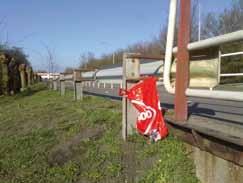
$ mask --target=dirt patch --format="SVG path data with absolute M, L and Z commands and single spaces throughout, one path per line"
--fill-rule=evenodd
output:
M 88 128 L 83 130 L 75 136 L 68 141 L 62 144 L 59 144 L 51 149 L 51 150 L 48 157 L 48 162 L 50 166 L 57 166 L 55 165 L 61 166 L 63 165 L 74 157 L 77 150 L 79 151 L 79 154 L 85 152 L 85 149 L 81 147 L 77 148 L 82 141 L 96 140 L 100 138 L 103 134 L 104 133 L 104 129 L 103 127 L 99 127 L 97 128 Z
M 129 142 L 124 143 L 122 148 L 123 152 L 122 159 L 123 172 L 122 173 L 124 177 L 124 182 L 129 182 L 127 183 L 134 182 L 135 182 L 136 178 L 137 161 L 136 158 L 136 144 L 128 141 Z

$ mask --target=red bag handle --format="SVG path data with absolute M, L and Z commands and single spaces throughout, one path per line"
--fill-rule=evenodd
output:
M 128 95 L 128 91 L 122 88 L 120 88 L 119 91 L 119 96 L 127 96 Z

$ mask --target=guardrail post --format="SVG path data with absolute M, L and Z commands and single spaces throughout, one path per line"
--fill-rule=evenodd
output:
M 38 77 L 37 82 L 41 82 L 42 80 L 42 78 L 39 74 L 38 76 L 37 79 Z
M 31 79 L 31 83 L 33 86 L 34 82 L 34 71 L 32 67 Z
M 17 93 L 18 89 L 20 89 L 20 83 L 19 76 L 18 65 L 13 57 L 10 60 L 8 67 L 9 77 L 9 91 L 12 96 L 14 94 Z
M 26 90 L 26 71 L 25 73 L 26 68 L 25 64 L 21 64 L 19 67 L 20 76 L 21 82 L 21 89 L 19 90 L 23 91 Z
M 48 80 L 49 85 L 49 89 L 52 90 L 53 88 L 53 78 L 49 78 L 49 82 Z
M 57 79 L 53 79 L 53 90 L 56 91 L 58 90 L 57 83 Z
M 33 83 L 37 83 L 38 77 L 37 73 L 35 72 L 34 71 L 33 78 Z
M 140 74 L 140 63 L 139 59 L 129 58 L 129 56 L 134 55 L 136 54 L 128 54 L 124 53 L 123 58 L 123 79 L 122 88 L 126 90 L 132 87 L 138 80 L 139 82 Z M 127 138 L 127 136 L 132 134 L 134 129 L 135 129 L 135 124 L 138 112 L 135 109 L 125 96 L 123 96 L 122 103 L 122 113 L 123 111 L 122 120 L 122 136 L 125 141 Z
M 65 94 L 65 81 L 64 74 L 61 74 L 60 77 L 60 90 L 61 96 L 64 96 Z
M 32 74 L 33 72 L 31 67 L 29 65 L 27 68 L 26 66 L 27 78 L 27 85 L 29 88 L 32 84 Z
M 75 70 L 73 71 L 74 87 L 74 100 L 83 100 L 83 86 L 81 74 L 81 70 Z

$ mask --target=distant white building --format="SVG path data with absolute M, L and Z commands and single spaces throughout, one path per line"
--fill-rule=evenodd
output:
M 59 77 L 60 77 L 60 73 L 46 73 L 42 72 L 44 73 L 41 72 L 36 74 L 38 74 L 39 77 L 40 75 L 42 79 L 45 80 L 51 79 L 55 79 Z

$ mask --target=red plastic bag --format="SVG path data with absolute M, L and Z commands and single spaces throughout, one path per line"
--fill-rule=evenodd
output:
M 152 140 L 157 141 L 164 138 L 168 135 L 168 130 L 164 121 L 161 110 L 156 84 L 156 78 L 154 77 L 148 77 L 138 83 L 126 91 L 121 89 L 120 91 L 120 95 L 126 96 L 139 112 L 139 114 L 137 118 L 136 127 L 139 132 L 140 133 L 144 135 L 149 136 Z

